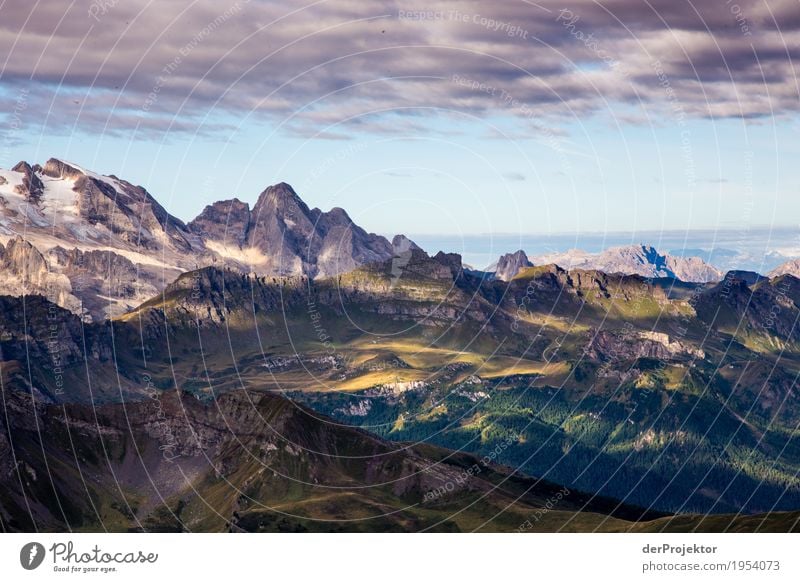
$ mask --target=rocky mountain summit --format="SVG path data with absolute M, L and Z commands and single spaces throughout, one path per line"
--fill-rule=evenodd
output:
M 252 209 L 245 203 L 235 199 L 215 203 L 206 207 L 202 213 L 188 225 L 189 230 L 200 236 L 207 247 L 221 257 L 250 266 L 257 274 L 287 276 L 305 275 L 312 278 L 333 276 L 353 269 L 367 263 L 384 260 L 392 256 L 392 245 L 385 237 L 369 233 L 354 223 L 342 208 L 334 208 L 328 212 L 309 208 L 289 184 L 281 183 L 269 187 L 262 192 Z
M 795 259 L 786 262 L 782 264 L 768 274 L 770 278 L 788 274 L 796 277 L 800 277 L 800 259 Z
M 422 250 L 409 238 L 398 234 L 392 241 L 364 230 L 341 207 L 325 211 L 309 207 L 288 183 L 280 183 L 267 187 L 252 205 L 236 197 L 210 204 L 188 224 L 169 213 L 147 190 L 113 175 L 104 176 L 52 157 L 42 166 L 21 161 L 10 170 L 0 170 L 0 259 L 5 267 L 0 278 L 0 291 L 12 295 L 39 294 L 88 320 L 100 320 L 125 314 L 157 293 L 183 273 L 203 267 L 212 266 L 260 276 L 323 279 L 349 273 L 367 265 L 386 264 L 389 288 L 408 286 L 399 279 L 419 265 L 415 257 Z M 507 282 L 534 265 L 556 264 L 569 271 L 579 269 L 703 283 L 721 281 L 722 273 L 698 257 L 682 257 L 660 252 L 646 244 L 610 248 L 596 255 L 577 250 L 529 258 L 523 249 L 502 256 L 490 270 L 500 282 Z M 438 262 L 452 272 L 461 270 L 462 264 L 444 253 Z M 774 274 L 800 272 L 799 266 L 788 264 Z
M 505 281 L 509 281 L 523 269 L 528 267 L 532 267 L 533 263 L 529 260 L 526 254 L 522 249 L 515 252 L 502 255 L 499 259 L 495 268 L 495 274 L 496 278 Z

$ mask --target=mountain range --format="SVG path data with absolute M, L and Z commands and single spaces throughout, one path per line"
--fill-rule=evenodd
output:
M 601 253 L 608 271 L 546 263 L 519 250 L 485 272 L 468 269 L 454 253 L 429 254 L 402 234 L 389 240 L 356 227 L 343 210 L 310 210 L 286 183 L 268 187 L 252 207 L 235 199 L 211 205 L 187 225 L 167 213 L 143 188 L 51 159 L 42 167 L 22 163 L 1 175 L 3 286 L 0 290 L 0 382 L 5 414 L 0 417 L 0 530 L 12 531 L 528 531 L 793 531 L 800 522 L 800 403 L 795 386 L 800 367 L 800 279 L 789 273 L 768 277 L 740 270 L 712 276 L 702 263 L 680 261 L 644 246 Z
M 309 208 L 289 185 L 281 182 L 265 189 L 252 207 L 236 198 L 212 203 L 188 224 L 169 214 L 145 189 L 117 177 L 99 175 L 75 164 L 51 158 L 42 166 L 21 161 L 10 170 L 0 170 L 0 246 L 4 274 L 0 279 L 0 291 L 8 293 L 40 293 L 66 308 L 93 320 L 119 316 L 161 290 L 180 273 L 203 266 L 214 265 L 267 276 L 304 275 L 315 279 L 345 273 L 363 265 L 389 259 L 417 245 L 400 235 L 392 241 L 362 229 L 339 207 L 326 212 Z M 576 250 L 528 258 L 524 250 L 504 255 L 486 271 L 507 282 L 526 266 L 556 264 L 567 269 L 592 269 L 606 272 L 672 278 L 688 282 L 712 282 L 721 280 L 723 273 L 701 259 L 661 253 L 645 244 L 609 248 L 597 254 Z M 772 275 L 800 272 L 795 260 L 774 270 Z
M 287 183 L 280 183 L 264 189 L 253 207 L 236 199 L 217 202 L 206 207 L 200 215 L 187 224 L 167 212 L 145 189 L 113 176 L 103 176 L 69 163 L 50 158 L 43 166 L 21 162 L 8 171 L 0 171 L 0 243 L 0 260 L 5 268 L 0 287 L 5 292 L 40 293 L 66 308 L 97 320 L 120 315 L 158 292 L 179 274 L 201 266 L 216 265 L 269 276 L 302 275 L 314 278 L 335 275 L 369 262 L 384 260 L 393 256 L 393 245 L 383 236 L 368 233 L 353 223 L 345 211 L 337 207 L 327 212 L 309 208 Z
M 667 253 L 660 253 L 652 246 L 642 244 L 609 248 L 598 254 L 592 254 L 577 250 L 535 257 L 534 262 L 538 264 L 556 263 L 567 269 L 592 269 L 612 273 L 634 274 L 652 278 L 664 277 L 677 279 L 686 282 L 716 282 L 722 279 L 723 273 L 697 257 L 674 256 Z

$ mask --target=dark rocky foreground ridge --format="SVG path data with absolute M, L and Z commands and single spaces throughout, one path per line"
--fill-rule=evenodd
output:
M 0 475 L 2 479 L 0 522 L 4 531 L 397 531 L 516 531 L 552 498 L 564 498 L 558 515 L 547 516 L 547 528 L 621 530 L 641 519 L 658 519 L 660 515 L 573 491 L 568 494 L 560 486 L 521 477 L 475 458 L 422 444 L 410 446 L 387 442 L 358 429 L 340 426 L 280 396 L 242 391 L 225 395 L 205 405 L 192 396 L 169 391 L 136 403 L 93 407 L 82 405 L 50 406 L 34 405 L 28 396 L 4 391 L 5 416 L 0 422 Z

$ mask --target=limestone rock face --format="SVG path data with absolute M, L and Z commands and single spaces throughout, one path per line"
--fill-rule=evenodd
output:
M 533 265 L 523 250 L 515 251 L 517 252 L 502 255 L 498 261 L 495 271 L 496 278 L 503 281 L 509 281 L 523 269 Z
M 75 180 L 73 190 L 78 193 L 77 204 L 78 213 L 81 219 L 92 226 L 101 225 L 128 243 L 147 250 L 157 250 L 166 245 L 178 252 L 187 252 L 192 250 L 192 246 L 187 239 L 187 229 L 181 221 L 167 213 L 165 209 L 142 187 L 115 180 L 113 184 L 84 174 Z
M 702 359 L 706 356 L 703 350 L 690 344 L 671 337 L 666 333 L 650 331 L 636 331 L 628 332 L 620 330 L 612 331 L 603 331 L 593 334 L 587 347 L 586 353 L 590 358 L 605 362 L 621 362 L 633 360 L 639 358 L 650 358 L 665 361 Z
M 674 278 L 687 282 L 715 282 L 721 280 L 721 272 L 714 267 L 706 263 L 700 257 L 677 257 L 666 254 L 666 271 L 672 274 Z
M 334 208 L 328 212 L 309 208 L 288 184 L 279 183 L 264 190 L 253 208 L 247 239 L 248 246 L 267 255 L 265 273 L 284 276 L 291 275 L 306 275 L 314 278 L 331 276 L 343 273 L 368 263 L 383 261 L 392 257 L 392 247 L 388 240 L 381 236 L 368 233 L 354 223 L 342 208 Z
M 81 177 L 85 174 L 80 170 L 60 160 L 51 157 L 45 164 L 41 171 L 42 174 L 51 178 L 62 179 L 68 178 L 74 180 Z
M 789 275 L 800 278 L 800 259 L 796 259 L 784 263 L 769 273 L 769 277 L 775 277 L 788 274 Z
M 218 241 L 226 245 L 232 245 L 239 249 L 245 246 L 250 228 L 250 209 L 248 204 L 235 198 L 230 200 L 216 202 L 205 207 L 202 213 L 188 224 L 189 229 L 193 232 L 207 240 Z
M 22 184 L 16 186 L 15 190 L 24 196 L 30 202 L 38 205 L 44 192 L 44 185 L 41 180 L 36 174 L 34 170 L 27 162 L 21 161 L 12 170 L 23 174 Z
M 56 246 L 47 253 L 50 264 L 71 281 L 73 294 L 81 300 L 83 309 L 97 319 L 120 315 L 156 295 L 162 287 L 163 274 L 145 267 L 139 267 L 126 257 L 109 250 L 98 250 L 84 251 L 74 248 L 69 250 Z
M 4 248 L 0 243 L 0 294 L 16 296 L 23 295 L 40 295 L 59 305 L 71 310 L 77 313 L 81 311 L 80 300 L 72 294 L 72 287 L 69 278 L 59 273 L 51 272 L 46 259 L 35 247 L 25 240 L 18 236 L 9 240 Z

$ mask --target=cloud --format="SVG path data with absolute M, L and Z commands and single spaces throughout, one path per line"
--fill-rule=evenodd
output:
M 0 77 L 0 100 L 7 102 L 21 89 L 29 90 L 44 131 L 176 133 L 225 131 L 265 121 L 282 132 L 342 139 L 351 133 L 400 131 L 411 133 L 430 132 L 429 118 L 479 120 L 494 113 L 516 118 L 531 131 L 597 115 L 614 116 L 615 104 L 632 105 L 645 112 L 632 122 L 663 119 L 679 105 L 688 117 L 755 119 L 798 112 L 800 91 L 794 61 L 800 57 L 800 10 L 795 0 L 738 0 L 736 4 L 659 0 L 643 3 L 638 0 L 510 2 L 491 4 L 475 0 L 441 1 L 433 11 L 429 3 L 381 1 L 366 4 L 355 0 L 267 2 L 162 1 L 128 0 L 87 5 L 75 3 L 5 3 L 0 10 L 0 53 L 7 56 Z
M 516 172 L 508 172 L 503 174 L 503 176 L 506 180 L 513 181 L 526 181 L 526 175 Z

